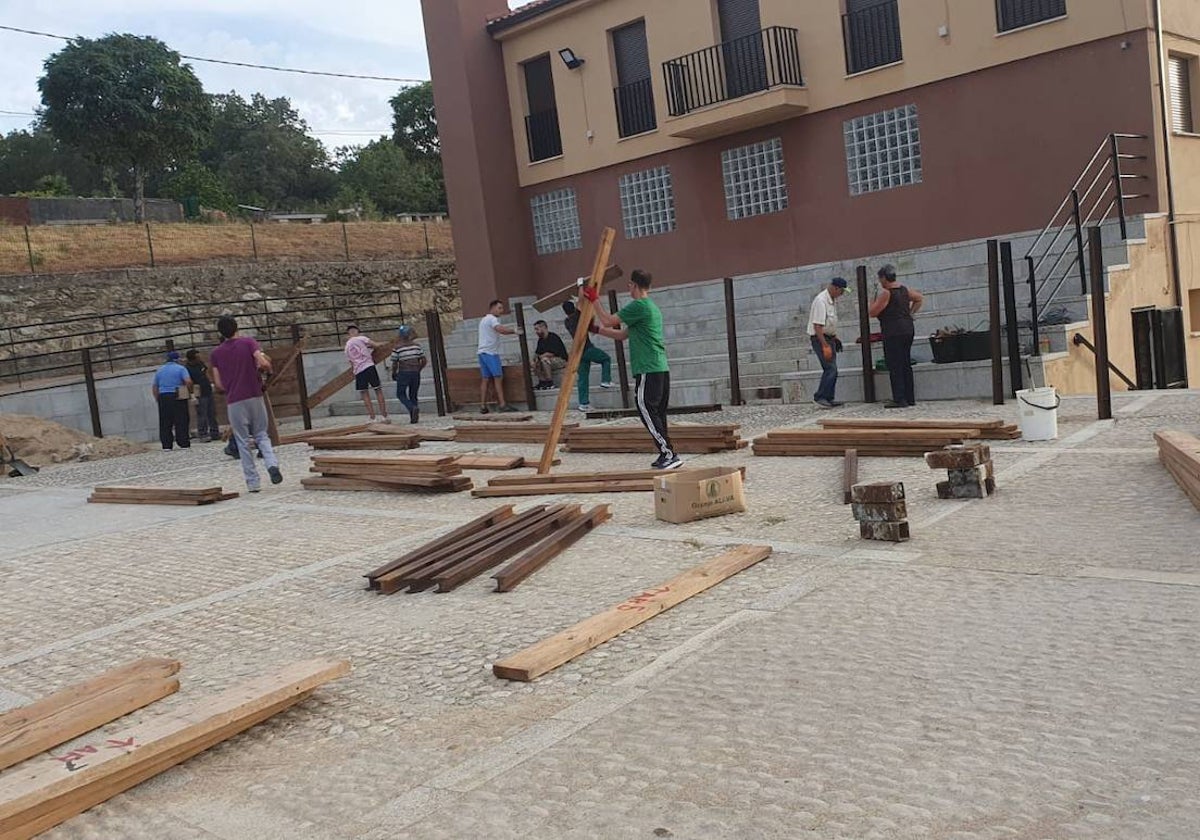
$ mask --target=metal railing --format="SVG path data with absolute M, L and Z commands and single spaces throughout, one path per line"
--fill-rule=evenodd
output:
M 859 73 L 869 69 L 901 61 L 903 57 L 902 52 L 898 0 L 882 0 L 880 2 L 842 15 L 843 33 L 847 74 Z
M 1087 294 L 1084 228 L 1091 224 L 1100 224 L 1113 219 L 1117 221 L 1122 241 L 1128 239 L 1126 202 L 1147 197 L 1144 193 L 1126 191 L 1128 183 L 1148 180 L 1147 174 L 1126 172 L 1124 162 L 1145 162 L 1148 156 L 1123 151 L 1123 143 L 1146 141 L 1146 135 L 1114 133 L 1107 136 L 1097 149 L 1044 228 L 1035 239 L 1025 256 L 1030 294 L 1031 321 L 1035 356 L 1040 354 L 1038 331 L 1044 314 L 1074 271 L 1078 272 L 1082 294 Z
M 803 86 L 796 28 L 770 27 L 748 36 L 718 44 L 665 62 L 663 68 L 671 116 L 680 116 L 704 107 L 784 85 Z
M 651 78 L 647 78 L 613 89 L 619 134 L 622 138 L 654 130 L 657 125 Z
M 266 346 L 292 343 L 291 327 L 298 324 L 310 349 L 339 347 L 347 325 L 356 323 L 365 334 L 387 335 L 405 320 L 406 313 L 417 313 L 428 300 L 426 290 L 404 291 L 396 288 L 372 292 L 326 292 L 251 300 L 230 300 L 126 310 L 0 328 L 0 385 L 18 385 L 82 374 L 82 349 L 89 348 L 95 369 L 113 372 L 160 364 L 166 350 L 198 348 L 205 354 L 219 342 L 215 327 L 218 316 L 231 315 L 238 320 L 240 329 Z
M 527 115 L 525 119 L 529 156 L 532 163 L 562 155 L 562 145 L 557 108 Z
M 1000 33 L 1067 15 L 1066 0 L 996 0 L 997 28 Z

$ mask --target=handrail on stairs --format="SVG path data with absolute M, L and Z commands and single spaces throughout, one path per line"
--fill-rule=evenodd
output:
M 1138 390 L 1137 384 L 1126 375 L 1109 359 L 1108 366 L 1109 370 L 1124 382 L 1128 386 L 1129 390 Z M 1096 351 L 1094 345 L 1089 341 L 1080 333 L 1075 333 L 1071 341 L 1077 346 L 1083 346 L 1095 355 Z

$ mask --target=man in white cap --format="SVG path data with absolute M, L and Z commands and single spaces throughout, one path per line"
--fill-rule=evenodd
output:
M 817 355 L 822 367 L 822 374 L 819 385 L 814 395 L 814 402 L 823 408 L 834 408 L 843 404 L 835 400 L 835 391 L 838 374 L 837 355 L 843 347 L 837 336 L 838 315 L 836 300 L 846 292 L 848 284 L 844 278 L 835 276 L 814 299 L 810 308 L 807 329 L 813 351 Z

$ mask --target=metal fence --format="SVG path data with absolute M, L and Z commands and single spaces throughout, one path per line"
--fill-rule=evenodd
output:
M 176 223 L 12 226 L 0 226 L 0 276 L 57 274 L 144 267 L 234 264 L 260 262 L 313 262 L 453 258 L 453 240 L 449 221 L 417 222 L 362 222 L 303 224 L 283 223 Z

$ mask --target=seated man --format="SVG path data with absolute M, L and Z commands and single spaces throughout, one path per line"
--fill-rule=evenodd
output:
M 535 388 L 539 390 L 553 389 L 554 385 L 554 372 L 562 369 L 566 365 L 568 354 L 563 342 L 559 336 L 548 329 L 548 323 L 539 319 L 534 325 L 534 331 L 538 338 L 534 358 L 530 365 L 538 382 Z

